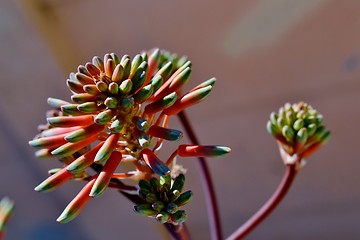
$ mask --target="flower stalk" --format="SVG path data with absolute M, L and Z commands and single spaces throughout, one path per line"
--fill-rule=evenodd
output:
M 211 238 L 214 240 L 218 240 L 222 239 L 223 234 L 222 233 L 221 221 L 216 196 L 215 189 L 212 181 L 211 174 L 207 165 L 205 157 L 197 157 L 198 161 L 198 168 L 199 168 L 206 201 L 207 209 L 209 217 L 209 221 L 211 234 Z M 199 141 L 184 110 L 178 113 L 179 118 L 192 143 L 198 145 Z
M 253 230 L 265 219 L 269 216 L 272 211 L 277 207 L 284 198 L 287 193 L 291 187 L 297 173 L 296 166 L 295 164 L 291 164 L 286 166 L 286 170 L 282 180 L 280 184 L 276 190 L 266 203 L 247 221 L 239 228 L 226 239 L 229 240 L 238 240 L 242 239 L 248 235 Z

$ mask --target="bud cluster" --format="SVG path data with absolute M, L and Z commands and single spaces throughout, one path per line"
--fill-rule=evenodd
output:
M 323 124 L 323 116 L 316 111 L 313 107 L 303 102 L 293 104 L 287 103 L 282 107 L 280 108 L 278 113 L 273 112 L 270 116 L 270 119 L 267 124 L 267 131 L 274 136 L 277 140 L 281 149 L 290 156 L 296 155 L 301 158 L 307 157 L 313 152 L 321 146 L 326 143 L 330 136 L 330 132 L 326 130 L 325 126 Z
M 215 83 L 215 78 L 210 79 L 183 93 L 183 88 L 190 78 L 192 63 L 185 57 L 181 57 L 159 49 L 152 50 L 138 54 L 133 58 L 127 55 L 120 57 L 114 53 L 106 54 L 101 58 L 97 56 L 93 57 L 92 61 L 78 67 L 76 72 L 70 74 L 66 82 L 68 87 L 72 93 L 70 102 L 54 98 L 48 98 L 48 103 L 54 110 L 47 115 L 47 124 L 40 127 L 41 133 L 28 143 L 38 149 L 35 156 L 42 157 L 57 157 L 66 165 L 61 169 L 53 169 L 50 176 L 37 186 L 35 190 L 41 192 L 51 191 L 72 179 L 90 180 L 67 207 L 58 219 L 59 222 L 69 222 L 78 215 L 89 199 L 101 196 L 108 187 L 111 180 L 129 178 L 133 180 L 148 179 L 154 175 L 163 176 L 170 174 L 170 167 L 176 155 L 187 157 L 202 156 L 218 156 L 231 152 L 229 147 L 217 146 L 180 145 L 166 163 L 156 156 L 165 141 L 179 141 L 183 136 L 182 132 L 168 127 L 170 117 L 191 106 L 197 104 L 203 100 L 210 94 Z M 133 163 L 134 171 L 118 173 L 119 165 L 123 162 Z M 86 170 L 95 166 L 99 170 L 97 175 L 91 175 Z
M 139 204 L 134 207 L 135 211 L 141 214 L 146 216 L 155 218 L 158 222 L 163 223 L 169 223 L 178 224 L 184 222 L 186 219 L 186 214 L 185 210 L 180 210 L 179 208 L 184 205 L 191 201 L 192 196 L 192 192 L 188 191 L 181 193 L 185 183 L 185 176 L 181 174 L 173 180 L 170 175 L 160 176 L 160 180 L 152 177 L 149 181 L 141 180 L 139 183 L 139 194 L 144 201 L 143 203 Z

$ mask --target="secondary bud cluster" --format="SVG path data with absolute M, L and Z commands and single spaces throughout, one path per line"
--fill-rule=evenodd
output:
M 303 102 L 292 104 L 287 103 L 282 107 L 280 108 L 278 113 L 273 112 L 270 116 L 270 119 L 267 124 L 267 128 L 270 134 L 272 134 L 277 140 L 282 150 L 290 156 L 296 155 L 300 158 L 305 158 L 321 146 L 326 143 L 330 136 L 330 132 L 326 130 L 325 126 L 323 124 L 323 116 L 316 111 L 313 107 Z
M 179 208 L 184 205 L 191 201 L 192 196 L 192 192 L 188 191 L 181 193 L 185 183 L 185 176 L 181 174 L 173 180 L 170 175 L 160 176 L 160 180 L 151 177 L 150 181 L 141 180 L 139 183 L 139 194 L 144 201 L 144 203 L 139 204 L 134 207 L 135 211 L 141 214 L 146 216 L 155 218 L 158 222 L 163 223 L 173 223 L 177 224 L 185 221 L 187 216 L 185 210 L 180 210 Z

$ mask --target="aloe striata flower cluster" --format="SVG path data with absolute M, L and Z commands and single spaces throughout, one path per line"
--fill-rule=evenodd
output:
M 149 193 L 156 201 L 170 204 L 179 202 L 175 198 L 182 199 L 179 189 L 172 189 L 171 182 L 176 185 L 185 176 L 181 174 L 171 173 L 172 169 L 180 169 L 173 160 L 178 156 L 184 157 L 203 156 L 218 156 L 228 153 L 230 148 L 222 146 L 180 145 L 166 161 L 161 161 L 157 155 L 163 144 L 163 140 L 172 141 L 179 141 L 183 135 L 181 131 L 168 128 L 169 117 L 177 114 L 186 108 L 203 101 L 211 92 L 216 79 L 212 78 L 195 87 L 189 91 L 182 93 L 182 89 L 189 79 L 191 74 L 191 62 L 185 57 L 179 57 L 166 51 L 155 49 L 137 55 L 132 59 L 127 55 L 120 57 L 113 53 L 105 54 L 104 58 L 94 57 L 91 62 L 79 66 L 76 73 L 71 73 L 66 83 L 72 94 L 70 102 L 54 98 L 48 98 L 48 104 L 54 109 L 48 112 L 47 124 L 40 126 L 40 133 L 28 144 L 39 149 L 35 155 L 39 157 L 58 157 L 64 164 L 63 168 L 51 170 L 49 177 L 35 188 L 36 191 L 48 192 L 73 179 L 87 180 L 87 183 L 75 198 L 69 204 L 57 220 L 61 222 L 68 222 L 75 218 L 90 199 L 102 195 L 115 179 L 132 179 L 141 183 L 139 195 L 146 202 L 149 197 L 144 194 L 145 181 L 155 182 L 161 175 L 159 188 L 148 188 Z M 185 219 L 183 210 L 169 210 L 165 213 L 159 207 L 157 214 L 149 214 L 160 222 L 181 222 Z M 133 171 L 124 171 L 121 163 L 130 163 L 133 167 Z M 143 205 L 136 205 L 136 211 L 142 213 Z M 101 169 L 96 173 L 91 174 L 90 168 Z M 184 201 L 177 205 L 182 205 L 188 201 Z

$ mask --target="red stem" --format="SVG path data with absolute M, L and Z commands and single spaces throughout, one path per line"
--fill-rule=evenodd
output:
M 211 175 L 206 162 L 206 159 L 202 157 L 198 157 L 198 166 L 200 170 L 200 174 L 204 191 L 209 217 L 209 222 L 210 226 L 211 236 L 213 240 L 218 240 L 222 239 L 222 231 L 219 211 L 217 203 L 214 185 L 213 186 Z M 192 127 L 188 118 L 185 112 L 181 111 L 178 115 L 182 124 L 190 139 L 193 144 L 199 145 L 199 142 Z
M 295 165 L 291 164 L 286 166 L 285 174 L 280 184 L 269 200 L 246 222 L 238 229 L 231 235 L 226 240 L 232 240 L 236 239 L 237 240 L 242 239 L 245 237 L 257 226 L 275 209 L 285 196 L 292 184 L 296 175 L 297 171 Z

